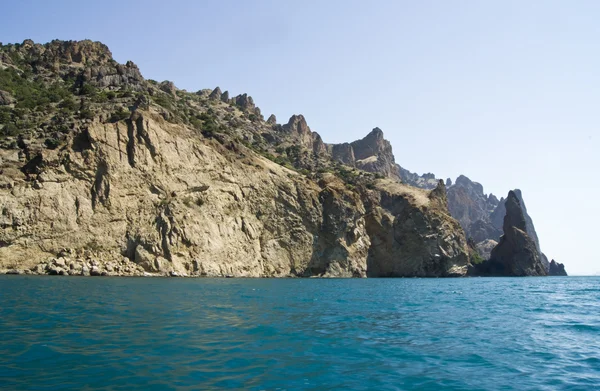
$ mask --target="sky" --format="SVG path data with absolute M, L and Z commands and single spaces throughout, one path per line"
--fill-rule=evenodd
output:
M 483 185 L 486 192 L 505 197 L 510 189 L 520 188 L 539 237 L 543 253 L 564 264 L 571 275 L 600 274 L 600 257 L 595 245 L 600 214 L 600 187 L 597 172 L 600 167 L 600 1 L 511 1 L 448 1 L 260 0 L 177 1 L 138 0 L 3 1 L 0 41 L 6 44 L 31 39 L 42 44 L 53 39 L 73 40 L 90 39 L 106 43 L 118 62 L 134 61 L 147 79 L 174 81 L 177 87 L 191 91 L 219 86 L 232 94 L 249 93 L 266 117 L 273 112 L 282 124 L 293 114 L 303 114 L 312 130 L 318 132 L 326 142 L 347 142 L 364 137 L 373 127 L 380 127 L 392 145 L 397 163 L 416 173 L 432 172 L 442 179 L 463 174 Z

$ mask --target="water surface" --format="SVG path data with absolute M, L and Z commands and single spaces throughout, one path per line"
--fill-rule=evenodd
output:
M 0 276 L 0 388 L 10 390 L 191 390 L 232 389 L 267 390 L 442 390 L 587 390 L 600 388 L 600 277 L 421 279 L 201 279 L 45 277 L 35 276 Z

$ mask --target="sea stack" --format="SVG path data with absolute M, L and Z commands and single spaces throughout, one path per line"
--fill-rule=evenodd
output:
M 474 274 L 479 275 L 508 276 L 546 276 L 547 272 L 542 263 L 540 253 L 537 248 L 535 241 L 528 235 L 526 228 L 526 222 L 520 202 L 514 191 L 510 191 L 505 203 L 506 211 L 503 224 L 503 233 L 498 244 L 492 251 L 489 260 L 475 267 Z

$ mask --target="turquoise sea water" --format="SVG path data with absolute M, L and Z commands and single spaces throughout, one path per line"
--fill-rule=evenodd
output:
M 600 389 L 600 278 L 577 278 L 358 279 L 342 280 L 293 279 L 219 279 L 93 278 L 18 276 L 0 276 L 0 389 L 15 390 L 199 390 L 224 389 L 275 390 L 585 390 Z

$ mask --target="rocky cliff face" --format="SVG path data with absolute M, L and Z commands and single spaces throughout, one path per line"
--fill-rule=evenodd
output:
M 0 271 L 59 274 L 108 275 L 162 274 L 208 276 L 328 276 L 351 277 L 380 276 L 464 276 L 470 264 L 464 232 L 448 212 L 446 192 L 442 182 L 432 192 L 403 185 L 393 179 L 395 166 L 391 147 L 377 128 L 364 139 L 341 147 L 326 146 L 301 115 L 293 116 L 286 125 L 277 125 L 275 116 L 265 122 L 251 98 L 245 94 L 225 100 L 219 88 L 191 94 L 177 89 L 172 83 L 145 81 L 133 63 L 118 65 L 102 43 L 55 41 L 41 46 L 28 41 L 20 45 L 0 46 L 0 89 L 13 99 L 0 108 Z M 333 150 L 348 161 L 341 165 L 332 158 Z
M 497 246 L 491 251 L 491 255 L 489 260 L 475 267 L 473 273 L 477 275 L 527 276 L 546 276 L 547 272 L 541 261 L 541 256 L 534 241 L 526 232 L 526 220 L 524 216 L 523 209 L 515 192 L 510 191 L 505 203 L 506 213 L 503 223 L 503 234 Z
M 467 236 L 473 239 L 477 244 L 488 239 L 497 240 L 500 236 L 502 232 L 502 227 L 497 227 L 492 224 L 490 216 L 498 205 L 499 202 L 496 197 L 491 194 L 488 196 L 484 193 L 482 185 L 472 181 L 464 175 L 460 175 L 457 179 L 454 185 L 448 189 L 449 210 L 453 217 L 457 219 L 465 230 Z
M 445 187 L 442 181 L 431 193 L 387 180 L 382 184 L 381 191 L 368 205 L 368 214 L 366 218 L 367 231 L 372 232 L 372 245 L 369 251 L 367 275 L 375 277 L 398 277 L 402 276 L 421 277 L 434 275 L 441 276 L 461 276 L 466 274 L 469 265 L 466 240 L 463 235 L 458 234 L 461 230 L 459 224 L 454 219 L 448 219 Z
M 419 175 L 408 170 L 398 165 L 397 166 L 398 171 L 400 179 L 402 182 L 412 186 L 430 190 L 436 188 L 438 181 L 433 173 L 426 173 L 422 175 Z M 451 185 L 451 183 L 447 183 L 446 186 L 448 189 Z
M 506 211 L 504 198 L 499 200 L 492 194 L 486 195 L 481 184 L 470 180 L 467 176 L 462 175 L 457 178 L 455 184 L 448 178 L 446 184 L 448 191 L 448 203 L 450 212 L 454 218 L 458 220 L 468 237 L 474 241 L 474 247 L 484 259 L 489 259 L 491 252 L 492 244 L 497 242 L 502 234 L 504 218 Z M 521 190 L 515 188 L 514 192 L 521 204 L 526 224 L 526 231 L 535 244 L 540 255 L 543 266 L 547 272 L 550 266 L 547 256 L 541 252 L 538 236 L 532 219 L 528 213 Z M 425 174 L 421 176 L 400 168 L 402 181 L 421 188 L 431 188 L 431 183 L 436 177 L 432 174 Z

